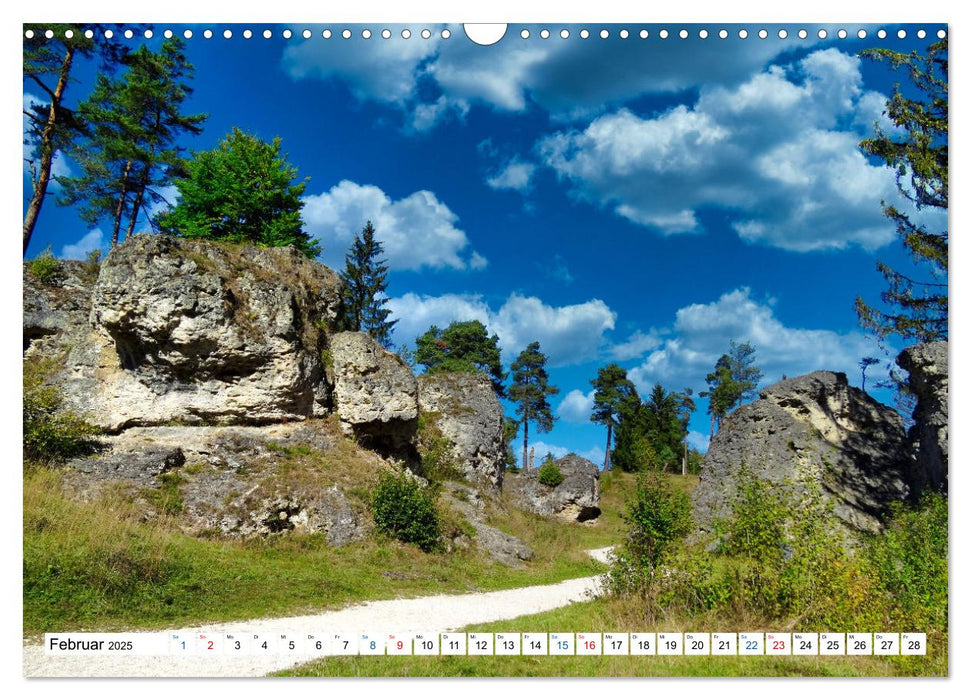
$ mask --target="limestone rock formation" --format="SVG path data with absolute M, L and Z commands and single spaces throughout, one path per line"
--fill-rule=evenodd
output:
M 43 282 L 31 273 L 28 263 L 24 265 L 23 274 L 24 307 L 23 312 L 23 345 L 25 353 L 32 345 L 40 346 L 47 340 L 86 326 L 90 310 L 90 297 L 96 278 L 85 264 L 75 261 L 59 261 L 57 278 L 49 284 Z
M 418 381 L 401 358 L 383 348 L 364 332 L 343 332 L 332 336 L 330 350 L 333 358 L 334 388 L 334 408 L 339 415 L 342 431 L 360 440 L 361 444 L 389 455 L 400 456 L 413 452 L 418 419 Z
M 69 408 L 82 412 L 95 424 L 114 431 L 130 426 L 163 424 L 167 422 L 257 424 L 325 415 L 329 407 L 330 394 L 322 354 L 326 349 L 326 328 L 335 320 L 340 301 L 340 281 L 333 272 L 290 248 L 260 248 L 186 240 L 158 235 L 135 235 L 113 250 L 102 263 L 87 322 L 64 330 L 61 346 L 67 354 L 63 370 L 57 378 Z
M 554 461 L 565 479 L 558 485 L 552 488 L 538 482 L 538 470 L 525 470 L 514 479 L 508 479 L 509 489 L 514 503 L 520 508 L 546 516 L 554 516 L 564 520 L 583 522 L 597 518 L 600 514 L 599 502 L 600 498 L 599 471 L 595 464 L 573 453 Z
M 939 341 L 910 347 L 901 352 L 896 362 L 909 373 L 909 388 L 918 399 L 913 415 L 914 425 L 908 433 L 915 448 L 917 464 L 910 487 L 918 493 L 926 489 L 947 491 L 948 463 L 948 341 Z
M 517 538 L 504 532 L 486 523 L 485 504 L 479 492 L 474 488 L 448 481 L 444 486 L 445 491 L 444 500 L 448 506 L 465 517 L 476 533 L 474 539 L 477 546 L 494 560 L 512 568 L 522 568 L 522 562 L 531 560 L 535 554 L 530 547 Z
M 497 491 L 502 485 L 506 456 L 503 434 L 503 409 L 488 377 L 484 374 L 442 373 L 418 377 L 418 392 L 419 408 L 426 419 L 432 421 L 452 444 L 453 457 L 468 481 L 485 485 Z
M 845 374 L 821 371 L 772 384 L 760 392 L 760 400 L 741 407 L 727 417 L 711 443 L 702 464 L 701 480 L 693 495 L 695 523 L 704 531 L 710 529 L 716 519 L 729 516 L 741 470 L 796 495 L 812 488 L 833 501 L 835 514 L 854 530 L 879 531 L 880 517 L 890 503 L 909 497 L 908 481 L 913 465 L 902 420 L 895 411 L 848 384 Z

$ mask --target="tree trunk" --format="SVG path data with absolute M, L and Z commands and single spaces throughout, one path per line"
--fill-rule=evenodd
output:
M 607 439 L 605 452 L 604 471 L 608 471 L 612 469 L 611 458 L 610 460 L 611 452 L 612 424 L 608 420 L 607 427 Z
M 61 100 L 68 83 L 68 78 L 73 60 L 74 48 L 69 45 L 66 49 L 65 57 L 62 63 L 57 84 L 52 96 L 47 123 L 41 133 L 41 142 L 39 148 L 41 159 L 39 172 L 35 181 L 32 196 L 25 215 L 23 227 L 23 250 L 25 256 L 41 208 L 49 186 L 52 163 L 55 151 L 53 146 L 54 130 L 58 120 Z
M 524 430 L 523 457 L 523 470 L 526 471 L 529 467 L 527 455 L 528 453 L 528 421 L 524 418 L 523 422 Z
M 133 164 L 132 161 L 127 161 L 125 168 L 122 183 L 122 187 L 119 196 L 114 218 L 111 246 L 112 250 L 117 244 L 125 200 L 128 192 L 128 178 Z
M 711 412 L 711 416 L 710 433 L 709 440 L 713 439 L 715 431 L 716 421 L 716 415 L 713 409 Z

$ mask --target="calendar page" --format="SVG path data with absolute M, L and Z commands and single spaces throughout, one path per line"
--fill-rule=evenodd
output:
M 23 676 L 37 678 L 466 677 L 948 677 L 949 29 L 947 23 L 543 22 L 488 24 L 328 21 L 323 5 L 303 23 L 23 23 L 23 394 Z

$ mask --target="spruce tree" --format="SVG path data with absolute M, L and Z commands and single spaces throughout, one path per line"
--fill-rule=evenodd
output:
M 948 78 L 947 39 L 931 44 L 926 55 L 900 53 L 887 49 L 873 49 L 862 52 L 863 56 L 876 61 L 887 61 L 894 70 L 905 69 L 913 88 L 904 93 L 898 83 L 885 109 L 890 121 L 902 131 L 902 135 L 888 134 L 875 125 L 874 136 L 861 142 L 860 146 L 864 152 L 881 160 L 895 172 L 899 192 L 919 210 L 948 210 Z M 880 296 L 888 310 L 878 309 L 857 297 L 856 309 L 862 326 L 883 338 L 893 334 L 905 339 L 923 342 L 948 338 L 948 231 L 931 232 L 894 206 L 882 202 L 884 214 L 894 223 L 902 243 L 915 263 L 923 268 L 925 277 L 919 281 L 879 261 L 877 267 L 889 286 Z M 919 98 L 909 97 L 916 92 L 921 93 Z
M 613 431 L 618 425 L 624 404 L 629 398 L 636 395 L 636 388 L 627 377 L 626 371 L 618 365 L 613 363 L 599 369 L 597 377 L 590 381 L 594 388 L 593 410 L 591 420 L 607 427 L 607 438 L 605 451 L 604 470 L 611 470 L 611 453 L 613 441 Z
M 291 245 L 308 257 L 316 257 L 320 252 L 320 245 L 304 231 L 300 212 L 304 204 L 301 197 L 306 187 L 306 182 L 294 183 L 298 171 L 281 151 L 281 141 L 276 137 L 270 144 L 235 127 L 213 150 L 196 152 L 186 164 L 184 175 L 174 182 L 180 196 L 176 206 L 158 217 L 157 223 L 162 232 L 181 237 L 250 244 L 265 247 L 277 247 Z
M 176 143 L 184 133 L 197 134 L 201 132 L 201 123 L 208 117 L 204 114 L 184 115 L 181 110 L 192 91 L 187 82 L 192 77 L 193 67 L 185 58 L 183 41 L 175 38 L 165 41 L 157 54 L 144 45 L 122 59 L 127 71 L 117 80 L 99 74 L 94 92 L 77 110 L 88 126 L 86 137 L 75 143 L 70 154 L 80 167 L 81 175 L 60 179 L 65 189 L 60 201 L 65 204 L 79 204 L 82 218 L 92 224 L 106 218 L 111 222 L 111 247 L 117 245 L 123 223 L 127 220 L 125 236 L 131 236 L 141 213 L 148 211 L 150 205 L 163 201 L 158 189 L 168 185 L 183 166 L 183 149 Z
M 529 421 L 534 421 L 541 432 L 548 432 L 552 429 L 555 419 L 547 397 L 559 393 L 559 388 L 549 385 L 549 378 L 546 370 L 547 356 L 541 352 L 539 343 L 534 341 L 525 348 L 511 365 L 512 384 L 509 390 L 509 398 L 517 404 L 516 412 L 524 429 L 523 452 L 523 469 L 527 468 Z
M 370 219 L 356 238 L 345 257 L 345 270 L 339 275 L 344 284 L 342 327 L 346 330 L 366 332 L 377 342 L 387 347 L 391 347 L 391 332 L 397 321 L 389 319 L 392 310 L 384 308 L 387 301 L 386 293 L 388 269 L 386 263 L 380 257 L 383 253 L 383 246 L 375 237 L 375 230 Z

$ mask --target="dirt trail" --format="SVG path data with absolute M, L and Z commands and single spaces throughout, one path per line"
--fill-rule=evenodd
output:
M 216 634 L 235 633 L 285 633 L 297 635 L 344 632 L 407 633 L 433 633 L 453 630 L 472 624 L 503 620 L 550 610 L 592 597 L 599 592 L 599 576 L 566 580 L 555 584 L 470 594 L 429 596 L 420 598 L 367 602 L 339 610 L 312 615 L 217 624 L 163 631 L 191 636 L 201 632 Z M 28 677 L 253 677 L 292 667 L 327 654 L 319 651 L 238 656 L 223 654 L 216 657 L 182 656 L 52 656 L 45 653 L 42 644 L 24 645 L 24 675 Z M 592 557 L 603 562 L 609 561 L 610 548 L 588 551 Z

